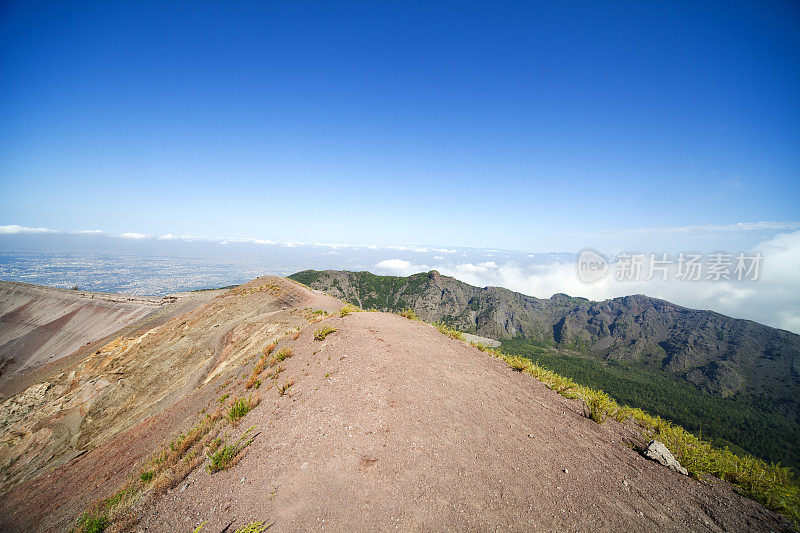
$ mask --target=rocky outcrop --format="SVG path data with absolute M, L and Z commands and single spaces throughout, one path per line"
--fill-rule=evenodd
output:
M 663 465 L 676 472 L 684 475 L 688 475 L 688 471 L 683 467 L 680 464 L 665 445 L 659 441 L 653 440 L 648 445 L 648 446 L 644 452 L 644 456 Z

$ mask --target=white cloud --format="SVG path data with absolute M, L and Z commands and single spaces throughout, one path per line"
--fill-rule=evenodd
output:
M 617 281 L 611 276 L 591 284 L 581 283 L 576 274 L 576 269 L 568 254 L 550 254 L 548 264 L 534 264 L 537 255 L 521 253 L 512 256 L 515 260 L 499 259 L 499 250 L 451 249 L 404 245 L 392 246 L 368 244 L 286 242 L 255 238 L 229 239 L 176 234 L 156 236 L 133 232 L 115 234 L 97 230 L 61 232 L 55 230 L 14 225 L 0 226 L 0 235 L 47 234 L 101 235 L 109 238 L 142 240 L 155 239 L 170 241 L 199 241 L 226 244 L 240 243 L 254 245 L 321 248 L 318 253 L 325 256 L 330 268 L 370 268 L 360 263 L 369 259 L 358 257 L 358 265 L 351 264 L 358 250 L 370 250 L 376 273 L 406 275 L 435 269 L 468 283 L 479 286 L 500 286 L 537 297 L 548 298 L 557 292 L 598 300 L 638 293 L 665 299 L 688 307 L 713 310 L 731 316 L 748 319 L 800 333 L 800 245 L 800 223 L 759 222 L 750 223 L 622 230 L 615 235 L 643 235 L 665 232 L 680 236 L 675 242 L 688 242 L 693 232 L 748 233 L 752 236 L 751 243 L 756 243 L 761 230 L 773 235 L 751 249 L 763 253 L 762 276 L 755 282 L 709 281 L 686 282 L 677 280 L 625 282 Z M 393 257 L 395 252 L 414 255 L 411 260 Z M 340 255 L 335 256 L 330 252 L 339 250 Z
M 375 265 L 375 268 L 393 274 L 399 274 L 405 276 L 418 272 L 422 272 L 424 270 L 422 265 L 412 265 L 411 262 L 403 259 L 385 259 Z
M 133 232 L 128 232 L 124 233 L 117 235 L 122 238 L 138 240 L 150 238 L 150 236 L 146 234 L 139 233 Z
M 441 256 L 436 257 L 437 262 L 432 265 L 417 264 L 397 258 L 380 261 L 375 266 L 376 272 L 400 275 L 408 275 L 433 269 L 475 286 L 498 286 L 540 298 L 548 298 L 558 292 L 598 301 L 633 294 L 642 294 L 667 300 L 686 307 L 712 310 L 730 316 L 752 320 L 772 326 L 800 333 L 800 261 L 800 231 L 778 235 L 756 246 L 751 252 L 759 252 L 764 255 L 759 279 L 754 281 L 681 281 L 670 275 L 665 282 L 660 279 L 633 281 L 618 281 L 612 273 L 605 278 L 593 283 L 584 283 L 578 278 L 575 263 L 565 261 L 542 264 L 527 264 L 511 261 L 500 264 L 494 261 L 455 263 L 443 262 Z
M 54 230 L 43 228 L 35 228 L 16 225 L 6 225 L 4 226 L 0 226 L 0 234 L 4 234 L 8 235 L 12 234 L 31 233 L 58 233 Z

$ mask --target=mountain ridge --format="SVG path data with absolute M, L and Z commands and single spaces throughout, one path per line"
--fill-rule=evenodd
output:
M 763 325 L 753 321 L 729 317 L 713 311 L 691 309 L 660 299 L 638 294 L 597 301 L 558 293 L 547 299 L 537 298 L 499 287 L 476 287 L 432 271 L 406 277 L 378 276 L 365 272 L 307 270 L 294 274 L 290 278 L 367 308 L 396 311 L 408 306 L 429 322 L 444 322 L 453 327 L 500 340 L 520 336 L 530 340 L 586 350 L 608 359 L 639 360 L 651 369 L 659 363 L 670 373 L 685 374 L 686 380 L 710 393 L 724 397 L 732 395 L 746 387 L 741 376 L 732 375 L 729 360 L 741 363 L 743 358 L 753 356 L 769 361 L 783 359 L 796 374 L 800 369 L 800 335 Z M 791 419 L 798 420 L 800 401 L 783 410 Z M 775 366 L 761 362 L 762 367 Z M 782 386 L 775 384 L 773 390 Z
M 800 449 L 788 439 L 782 449 L 769 432 L 800 436 L 800 335 L 710 311 L 692 309 L 644 295 L 631 295 L 596 302 L 559 293 L 545 300 L 497 287 L 476 287 L 433 271 L 406 276 L 379 276 L 366 272 L 305 270 L 289 277 L 361 307 L 390 311 L 410 308 L 426 321 L 444 323 L 463 331 L 502 340 L 504 348 L 556 364 L 568 361 L 559 355 L 576 356 L 576 360 L 595 361 L 614 369 L 628 369 L 630 380 L 636 381 L 639 371 L 658 378 L 665 389 L 683 387 L 684 403 L 695 404 L 695 390 L 710 397 L 737 425 L 715 433 L 720 445 L 741 444 L 734 436 L 745 433 L 752 441 L 743 448 L 770 460 L 800 466 Z M 674 415 L 679 423 L 701 433 L 714 432 L 712 416 L 697 412 L 697 405 L 685 405 Z M 737 421 L 731 401 L 753 409 Z M 669 416 L 651 403 L 635 405 Z M 593 384 L 610 392 L 607 382 Z M 562 365 L 554 370 L 567 371 Z
M 119 337 L 79 361 L 0 404 L 12 440 L 0 447 L 5 473 L 20 473 L 0 500 L 0 529 L 12 531 L 66 530 L 77 523 L 79 531 L 146 529 L 233 531 L 258 523 L 277 530 L 366 529 L 654 530 L 743 531 L 791 530 L 791 522 L 740 494 L 728 482 L 703 483 L 649 460 L 636 450 L 650 439 L 650 431 L 630 420 L 589 418 L 582 398 L 566 397 L 511 362 L 460 340 L 446 337 L 430 325 L 391 314 L 351 312 L 343 302 L 282 278 L 263 277 L 231 290 L 183 298 L 203 297 L 201 304 Z M 64 440 L 55 423 L 72 417 L 74 439 Z M 53 445 L 78 452 L 66 462 L 53 456 Z M 43 461 L 35 472 L 27 469 L 28 457 Z

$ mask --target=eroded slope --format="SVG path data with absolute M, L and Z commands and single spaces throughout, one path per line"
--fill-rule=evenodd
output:
M 106 442 L 111 437 L 172 406 L 210 381 L 243 356 L 247 355 L 285 329 L 286 325 L 295 321 L 284 309 L 288 303 L 303 301 L 309 296 L 295 284 L 280 278 L 262 278 L 242 288 L 229 291 L 186 313 L 154 327 L 115 339 L 71 367 L 0 403 L 0 455 L 2 472 L 0 492 Z
M 156 310 L 169 299 L 97 293 L 42 287 L 23 283 L 0 281 L 0 395 L 5 391 L 5 387 L 9 382 L 19 378 L 20 374 L 28 373 L 45 364 L 50 363 L 70 354 L 80 347 L 97 340 L 141 319 Z

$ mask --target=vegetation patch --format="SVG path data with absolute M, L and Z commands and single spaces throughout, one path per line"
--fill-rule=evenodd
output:
M 621 422 L 633 421 L 642 429 L 646 439 L 657 439 L 665 445 L 693 478 L 700 479 L 707 475 L 712 475 L 729 482 L 745 495 L 792 519 L 796 525 L 800 525 L 800 486 L 789 467 L 782 467 L 778 464 L 769 464 L 748 454 L 740 455 L 734 453 L 727 447 L 720 449 L 694 435 L 683 428 L 657 416 L 651 416 L 640 409 L 621 405 L 604 392 L 580 385 L 568 378 L 541 367 L 529 359 L 506 355 L 497 350 L 490 350 L 492 355 L 503 360 L 513 368 L 527 373 L 540 380 L 548 387 L 566 397 L 579 399 L 584 403 L 586 416 L 599 423 L 611 418 Z
M 695 434 L 702 434 L 704 439 L 719 448 L 729 447 L 737 455 L 750 454 L 769 462 L 780 462 L 797 470 L 800 466 L 800 425 L 771 410 L 766 403 L 755 404 L 742 397 L 723 398 L 703 392 L 677 379 L 669 379 L 613 360 L 604 362 L 579 355 L 559 353 L 542 343 L 515 340 L 503 341 L 503 352 L 527 357 L 539 365 L 591 388 L 604 391 L 621 404 L 629 405 L 671 421 Z
M 339 314 L 341 318 L 343 318 L 355 312 L 359 312 L 359 309 L 349 304 L 346 305 L 339 309 Z
M 458 340 L 463 340 L 463 336 L 462 332 L 454 328 L 453 328 L 442 322 L 438 323 L 434 323 L 433 326 L 441 333 L 445 335 L 450 338 Z
M 266 525 L 262 522 L 253 522 L 237 529 L 234 533 L 261 533 L 265 532 L 269 529 L 270 525 Z
M 324 326 L 319 328 L 315 331 L 314 338 L 315 340 L 320 341 L 324 340 L 329 334 L 334 333 L 338 329 L 328 326 Z
M 115 493 L 106 498 L 94 502 L 77 518 L 75 531 L 80 533 L 101 532 L 113 526 L 115 530 L 131 530 L 138 521 L 130 508 L 142 498 L 155 498 L 174 487 L 203 461 L 202 449 L 211 443 L 217 429 L 217 423 L 222 417 L 220 412 L 208 415 L 188 431 L 173 438 L 158 452 L 153 455 L 137 473 L 119 487 Z
M 236 423 L 248 413 L 253 408 L 259 404 L 259 397 L 246 396 L 248 397 L 239 397 L 232 402 L 228 410 L 227 417 L 232 423 Z
M 420 321 L 420 317 L 418 315 L 413 309 L 409 308 L 404 308 L 396 313 L 410 320 Z
M 491 346 L 487 344 L 479 342 L 474 341 L 470 341 L 470 344 L 477 349 L 482 352 L 486 352 L 486 351 L 491 349 Z
M 207 466 L 209 473 L 214 473 L 231 467 L 235 465 L 241 457 L 241 452 L 252 443 L 255 437 L 250 435 L 255 426 L 252 426 L 246 431 L 232 444 L 224 443 L 224 441 L 218 441 L 216 450 L 209 456 L 209 465 Z
M 259 359 L 245 384 L 246 388 L 259 387 L 261 380 L 257 378 L 269 364 L 269 356 L 275 348 L 275 343 L 270 343 L 262 352 Z
M 293 356 L 293 352 L 291 347 L 286 346 L 280 350 L 274 355 L 273 355 L 268 364 L 271 368 L 277 365 L 277 363 L 281 362 Z
M 293 378 L 290 378 L 285 382 L 281 385 L 277 385 L 277 379 L 275 383 L 280 396 L 281 396 L 285 395 L 288 391 L 294 384 L 295 383 Z

